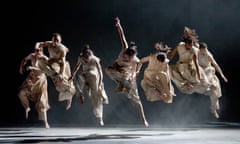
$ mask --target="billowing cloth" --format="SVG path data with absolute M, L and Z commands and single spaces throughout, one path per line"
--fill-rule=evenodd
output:
M 38 113 L 39 119 L 40 120 L 46 120 L 45 118 L 45 114 L 49 109 L 50 107 L 48 101 L 47 83 L 47 79 L 44 73 L 34 70 L 32 70 L 29 74 L 26 79 L 23 83 L 20 88 L 19 97 L 23 106 L 25 109 L 30 108 L 29 101 L 31 101 L 35 103 L 35 106 Z
M 140 61 L 138 57 L 136 55 L 130 60 L 132 61 L 125 61 L 123 57 L 124 50 L 119 55 L 118 59 L 115 61 L 113 65 L 107 67 L 105 70 L 108 76 L 118 84 L 117 92 L 124 92 L 127 96 L 133 106 L 137 108 L 139 114 L 142 121 L 144 122 L 145 126 L 148 126 L 148 124 L 146 120 L 143 108 L 140 97 L 138 93 L 138 90 L 135 75 L 133 74 L 136 74 L 136 67 L 139 61 Z
M 202 94 L 210 96 L 211 104 L 211 110 L 216 116 L 218 119 L 218 115 L 216 115 L 216 111 L 220 109 L 219 102 L 219 100 L 218 100 L 222 95 L 220 82 L 217 76 L 216 75 L 216 71 L 214 67 L 213 67 L 209 58 L 213 58 L 212 54 L 208 51 L 207 53 L 203 55 L 204 54 L 199 54 L 198 56 L 199 64 L 203 69 L 206 75 L 210 85 L 209 89 Z
M 131 80 L 132 76 L 133 78 L 133 72 L 132 72 L 134 65 L 135 67 L 138 62 L 139 62 L 139 57 L 138 59 L 135 55 L 133 58 L 130 62 L 126 61 L 124 61 L 123 56 L 123 52 L 125 51 L 122 51 L 119 55 L 118 59 L 110 66 L 108 66 L 105 70 L 107 74 L 110 78 L 116 82 L 118 82 L 126 80 Z
M 68 79 L 71 75 L 71 71 L 70 66 L 68 61 L 65 62 L 65 68 L 63 74 L 63 76 L 59 75 L 60 67 L 59 63 L 55 62 L 50 64 L 48 60 L 44 58 L 41 58 L 39 61 L 39 66 L 41 70 L 45 72 L 48 76 L 50 76 L 53 81 L 57 91 L 59 92 L 58 99 L 59 101 L 70 100 L 71 100 L 74 95 L 75 95 L 76 91 L 75 87 L 72 81 L 68 81 Z
M 145 93 L 146 99 L 149 101 L 157 101 L 162 100 L 167 103 L 172 103 L 173 97 L 175 95 L 173 87 L 171 83 L 168 66 L 168 60 L 164 63 L 159 63 L 159 61 L 157 59 L 157 52 L 156 54 L 152 54 L 147 57 L 144 57 L 144 58 L 140 60 L 144 62 L 147 61 L 148 61 L 148 65 L 146 69 L 144 71 L 144 76 L 142 80 L 141 81 L 141 85 Z
M 184 93 L 191 94 L 196 92 L 201 94 L 205 92 L 208 88 L 209 86 L 207 78 L 202 68 L 199 65 L 199 72 L 202 79 L 202 82 L 200 82 L 199 78 L 198 80 L 196 68 L 194 64 L 193 57 L 193 55 L 198 55 L 198 50 L 197 48 L 193 46 L 191 49 L 187 50 L 185 47 L 185 43 L 183 42 L 181 42 L 177 48 L 178 53 L 179 57 L 178 61 L 170 66 L 170 70 L 171 78 L 174 83 L 179 90 Z M 191 87 L 188 86 L 191 85 Z
M 198 55 L 199 65 L 201 66 L 204 71 L 209 83 L 210 87 L 209 87 L 210 89 L 204 93 L 206 95 L 218 97 L 221 97 L 222 96 L 220 82 L 217 76 L 216 75 L 216 71 L 214 67 L 212 65 L 210 59 L 209 61 L 209 57 L 212 57 L 212 54 L 209 52 L 208 51 L 205 55 L 201 55 L 201 54 Z
M 98 68 L 99 63 L 100 65 L 100 60 L 99 58 L 95 56 L 91 56 L 90 60 L 87 62 L 85 62 L 79 55 L 79 58 L 78 58 L 81 63 L 80 71 L 78 77 L 77 90 L 82 93 L 86 90 L 91 100 L 92 108 L 93 106 L 93 111 L 94 115 L 98 118 L 102 118 L 103 116 L 103 104 L 108 104 L 108 97 L 105 91 L 103 82 L 104 81 L 100 80 L 100 73 L 102 76 L 102 71 L 99 71 Z

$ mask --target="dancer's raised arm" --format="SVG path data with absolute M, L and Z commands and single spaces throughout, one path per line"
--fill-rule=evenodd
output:
M 124 49 L 128 48 L 128 43 L 127 43 L 125 35 L 123 29 L 121 25 L 120 20 L 117 16 L 115 19 L 116 23 L 115 25 L 116 25 L 120 38 L 122 46 L 122 50 L 126 50 Z

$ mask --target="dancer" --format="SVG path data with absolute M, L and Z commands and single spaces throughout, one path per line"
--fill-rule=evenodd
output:
M 204 94 L 210 96 L 211 104 L 211 111 L 216 118 L 220 118 L 219 117 L 218 111 L 220 110 L 219 102 L 219 99 L 222 95 L 220 82 L 216 74 L 216 70 L 218 72 L 225 82 L 228 82 L 227 78 L 225 76 L 222 71 L 220 67 L 217 63 L 213 56 L 208 49 L 208 47 L 206 43 L 202 42 L 199 45 L 198 59 L 199 63 L 199 64 L 203 69 L 205 73 L 210 84 L 210 87 L 206 91 Z
M 189 94 L 196 93 L 210 96 L 211 102 L 211 111 L 216 118 L 219 118 L 218 110 L 220 109 L 218 99 L 221 95 L 220 83 L 218 79 L 215 74 L 215 68 L 219 72 L 225 81 L 227 81 L 226 77 L 223 74 L 220 68 L 217 64 L 213 57 L 206 48 L 207 48 L 207 45 L 203 43 L 199 44 L 198 40 L 196 40 L 197 36 L 191 33 L 190 28 L 187 29 L 187 34 L 183 36 L 184 42 L 181 42 L 173 52 L 177 51 L 179 55 L 179 59 L 176 64 L 171 66 L 171 77 L 173 81 L 181 92 Z M 169 55 L 170 58 L 173 55 Z M 210 66 L 213 65 L 214 67 Z
M 61 43 L 62 39 L 61 35 L 58 33 L 53 33 L 52 40 L 53 41 L 37 42 L 35 47 L 37 48 L 41 47 L 45 48 L 46 46 L 48 49 L 49 55 L 49 59 L 45 59 L 43 58 L 40 60 L 39 65 L 40 69 L 46 73 L 53 81 L 57 91 L 59 92 L 58 100 L 61 101 L 67 101 L 66 109 L 68 110 L 71 106 L 72 98 L 75 94 L 76 91 L 73 82 L 68 80 L 71 74 L 69 62 L 66 60 L 66 56 L 69 50 L 66 46 Z
M 38 65 L 39 59 L 40 58 L 45 57 L 43 58 L 48 59 L 44 54 L 43 56 L 43 51 L 41 47 L 40 48 L 36 48 L 34 53 L 30 53 L 29 55 L 22 59 L 19 71 L 21 75 L 22 74 L 23 74 L 25 70 L 25 66 L 27 63 L 27 61 L 31 61 L 31 66 L 26 67 L 28 68 L 26 69 L 30 71 L 27 77 L 20 87 L 20 90 L 18 96 L 20 100 L 22 105 L 25 109 L 25 116 L 27 120 L 28 118 L 28 114 L 31 109 L 30 106 L 30 101 L 35 103 L 35 107 L 38 113 L 38 116 L 39 120 L 43 121 L 45 126 L 45 128 L 50 128 L 50 127 L 47 120 L 47 112 L 50 108 L 48 101 L 47 83 L 47 79 L 45 73 L 40 70 Z
M 167 103 L 172 103 L 173 99 L 173 96 L 175 96 L 174 89 L 171 83 L 171 81 L 169 71 L 169 64 L 168 66 L 169 61 L 166 54 L 170 49 L 168 46 L 163 47 L 163 44 L 158 42 L 155 45 L 157 52 L 148 56 L 141 58 L 137 68 L 137 72 L 139 73 L 143 63 L 149 62 L 147 67 L 144 71 L 144 76 L 142 80 L 141 81 L 141 85 L 144 91 L 146 97 L 148 101 L 157 101 L 162 100 Z
M 94 115 L 95 115 L 98 120 L 99 125 L 102 126 L 104 125 L 103 116 L 103 104 L 108 104 L 108 96 L 107 96 L 104 88 L 103 77 L 102 68 L 100 63 L 100 59 L 94 55 L 93 51 L 91 50 L 89 45 L 85 45 L 83 49 L 78 58 L 77 64 L 75 66 L 73 70 L 72 76 L 68 79 L 71 81 L 73 80 L 76 74 L 80 67 L 80 72 L 78 76 L 77 91 L 79 92 L 81 101 L 83 104 L 83 97 L 84 89 L 86 90 L 91 100 Z
M 178 59 L 176 63 L 171 65 L 170 68 L 171 79 L 179 90 L 184 93 L 191 94 L 195 92 L 200 93 L 201 93 L 206 90 L 209 85 L 208 86 L 208 81 L 202 69 L 199 65 L 197 55 L 198 57 L 198 48 L 193 45 L 193 38 L 190 36 L 186 36 L 188 37 L 183 37 L 183 42 L 180 42 L 173 51 L 171 51 L 168 55 L 169 60 L 173 60 L 171 59 L 178 53 L 179 58 Z
M 116 26 L 121 40 L 122 48 L 121 52 L 116 60 L 113 64 L 113 65 L 107 67 L 105 70 L 108 76 L 118 84 L 118 86 L 116 90 L 118 92 L 124 92 L 130 100 L 132 104 L 136 107 L 139 113 L 141 119 L 146 127 L 149 125 L 145 117 L 145 116 L 142 104 L 138 92 L 136 80 L 136 68 L 138 61 L 139 63 L 139 59 L 137 56 L 137 46 L 132 42 L 131 42 L 129 47 L 125 37 L 124 32 L 120 23 L 120 19 L 118 17 L 114 20 L 116 20 Z

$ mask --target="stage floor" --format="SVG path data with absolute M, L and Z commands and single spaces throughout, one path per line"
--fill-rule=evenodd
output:
M 114 143 L 121 144 L 204 144 L 240 144 L 240 125 L 232 123 L 230 124 L 224 123 L 226 124 L 216 124 L 198 125 L 186 127 L 164 127 L 152 125 L 148 128 L 128 125 L 121 126 L 117 125 L 113 126 L 97 127 L 72 127 L 68 128 L 64 127 L 52 127 L 48 129 L 42 128 L 32 127 L 0 128 L 0 143 L 60 143 L 83 144 L 110 144 Z

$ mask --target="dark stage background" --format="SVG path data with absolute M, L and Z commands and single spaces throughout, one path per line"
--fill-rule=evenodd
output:
M 239 54 L 240 40 L 240 20 L 239 16 L 240 12 L 240 2 L 236 0 L 227 1 L 223 0 L 204 0 L 200 1 L 194 0 L 103 0 L 90 0 L 60 1 L 56 0 L 46 1 L 34 1 L 29 2 L 21 1 L 8 1 L 6 8 L 2 13 L 3 17 L 2 23 L 4 35 L 2 51 L 2 67 L 3 77 L 1 105 L 1 116 L 0 123 L 1 127 L 10 126 L 38 125 L 37 115 L 33 104 L 28 121 L 24 119 L 25 114 L 23 109 L 17 96 L 19 87 L 28 74 L 19 75 L 19 68 L 21 60 L 34 50 L 35 42 L 50 40 L 52 32 L 58 32 L 62 34 L 63 42 L 70 50 L 67 58 L 70 62 L 72 68 L 76 63 L 78 54 L 84 44 L 89 43 L 97 56 L 101 58 L 103 69 L 114 61 L 120 52 L 121 46 L 116 27 L 114 24 L 114 17 L 119 16 L 126 35 L 127 41 L 135 41 L 138 46 L 140 58 L 154 51 L 153 44 L 157 41 L 162 41 L 174 48 L 181 39 L 184 25 L 196 29 L 201 41 L 208 43 L 209 49 L 222 69 L 229 81 L 227 84 L 219 77 L 222 85 L 222 92 L 223 96 L 220 100 L 221 110 L 220 117 L 217 121 L 210 113 L 210 102 L 209 97 L 197 94 L 189 95 L 182 94 L 175 87 L 176 95 L 172 104 L 167 104 L 163 102 L 147 102 L 145 98 L 140 84 L 143 74 L 143 70 L 147 64 L 144 64 L 141 74 L 138 78 L 139 91 L 144 108 L 146 116 L 150 124 L 158 124 L 162 126 L 170 126 L 174 125 L 179 126 L 189 124 L 212 122 L 240 122 L 239 85 L 238 87 L 240 70 L 239 63 L 240 58 Z M 85 95 L 86 100 L 84 104 L 79 104 L 79 97 L 74 96 L 72 107 L 67 112 L 65 109 L 65 102 L 57 102 L 57 93 L 50 79 L 48 80 L 49 90 L 49 101 L 51 108 L 48 112 L 48 119 L 50 126 L 68 126 L 72 125 L 83 126 L 96 126 L 97 124 L 87 95 Z M 113 93 L 116 85 L 104 72 L 104 80 L 106 91 L 109 97 L 109 104 L 104 106 L 104 115 L 105 125 L 126 124 L 141 124 L 136 111 L 129 102 L 125 95 Z

